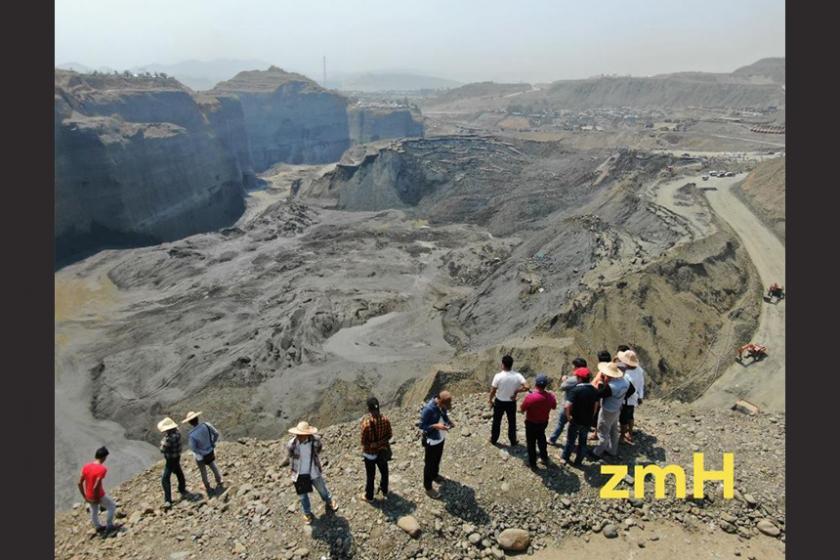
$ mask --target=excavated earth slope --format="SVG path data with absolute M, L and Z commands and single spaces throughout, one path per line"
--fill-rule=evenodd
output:
M 156 418 L 196 409 L 214 412 L 217 424 L 230 436 L 270 437 L 278 425 L 289 426 L 303 415 L 323 424 L 351 419 L 371 391 L 385 403 L 400 402 L 420 390 L 430 372 L 483 389 L 504 351 L 513 352 L 521 371 L 564 371 L 569 358 L 624 343 L 634 344 L 648 362 L 652 384 L 665 394 L 689 378 L 706 385 L 715 373 L 696 369 L 716 330 L 746 331 L 758 314 L 747 302 L 756 292 L 740 244 L 725 231 L 694 247 L 690 240 L 702 240 L 681 217 L 645 194 L 668 158 L 628 152 L 572 152 L 558 145 L 454 137 L 432 140 L 406 140 L 349 165 L 352 180 L 339 180 L 342 166 L 318 179 L 318 167 L 285 174 L 278 194 L 297 184 L 306 203 L 279 201 L 246 216 L 234 227 L 155 247 L 106 252 L 66 268 L 56 275 L 56 291 L 68 301 L 56 314 L 56 507 L 66 507 L 71 499 L 76 468 L 104 440 L 114 451 L 111 477 L 122 481 L 155 459 Z M 353 212 L 331 208 L 344 190 L 355 191 L 360 206 Z M 381 209 L 371 191 L 409 200 L 396 209 Z M 422 174 L 423 181 L 404 183 L 392 165 Z M 703 212 L 690 188 L 676 202 Z M 698 317 L 688 326 L 672 321 L 674 310 Z M 87 306 L 92 294 L 109 294 L 95 306 Z M 482 210 L 468 214 L 461 205 Z

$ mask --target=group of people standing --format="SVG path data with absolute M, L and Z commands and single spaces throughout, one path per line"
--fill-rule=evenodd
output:
M 525 414 L 525 435 L 529 465 L 536 470 L 538 461 L 549 464 L 548 444 L 557 445 L 564 428 L 569 427 L 559 463 L 568 464 L 575 452 L 574 465 L 580 466 L 584 459 L 598 460 L 618 454 L 619 441 L 633 445 L 634 412 L 644 399 L 645 375 L 634 350 L 621 345 L 615 357 L 605 351 L 598 354 L 598 362 L 594 376 L 584 358 L 573 359 L 571 374 L 562 376 L 560 386 L 563 396 L 556 428 L 549 438 L 545 438 L 551 413 L 558 408 L 558 397 L 548 389 L 551 380 L 543 373 L 536 375 L 533 391 L 524 376 L 513 369 L 513 358 L 506 354 L 501 361 L 501 371 L 492 378 L 489 403 L 493 410 L 490 444 L 498 445 L 503 417 L 507 419 L 507 436 L 511 446 L 518 446 L 516 423 L 518 394 L 527 393 L 517 411 Z M 316 490 L 328 509 L 335 512 L 339 506 L 327 487 L 320 458 L 324 443 L 316 427 L 302 421 L 287 431 L 293 436 L 286 445 L 287 459 L 291 472 L 291 478 L 300 501 L 305 523 L 309 524 L 314 519 L 309 494 Z M 367 402 L 367 413 L 360 422 L 360 447 L 366 475 L 365 489 L 359 498 L 366 503 L 374 500 L 376 472 L 380 474 L 379 492 L 386 501 L 389 495 L 388 464 L 392 457 L 390 441 L 393 436 L 390 420 L 381 413 L 378 400 L 372 396 Z M 447 434 L 454 426 L 448 413 L 452 406 L 452 394 L 443 389 L 422 406 L 418 426 L 424 454 L 423 485 L 428 496 L 435 499 L 441 497 L 436 486 L 444 482 L 440 469 Z M 189 411 L 182 423 L 189 424 L 188 445 L 195 458 L 208 498 L 225 491 L 221 474 L 215 463 L 215 449 L 221 433 L 209 423 L 198 420 L 202 412 Z M 103 483 L 107 470 L 104 464 L 109 452 L 104 446 L 96 451 L 95 460 L 83 467 L 78 487 L 90 508 L 93 525 L 100 532 L 109 533 L 115 529 L 114 520 L 116 505 L 105 493 Z M 165 461 L 162 482 L 165 509 L 172 506 L 171 475 L 175 474 L 181 499 L 191 499 L 180 462 L 182 444 L 178 424 L 168 417 L 158 422 L 158 430 L 164 434 L 159 447 Z M 597 443 L 591 451 L 586 444 L 594 427 Z M 108 513 L 106 525 L 99 523 L 100 508 Z M 207 470 L 212 471 L 216 484 L 215 489 L 210 485 Z
M 559 463 L 568 464 L 575 452 L 574 465 L 580 466 L 585 458 L 600 460 L 606 455 L 616 458 L 620 441 L 633 446 L 634 412 L 644 398 L 645 373 L 634 350 L 623 344 L 613 358 L 607 350 L 599 353 L 596 371 L 594 376 L 583 357 L 572 360 L 572 373 L 561 377 L 560 389 L 563 393 L 563 401 L 555 430 L 547 440 L 546 433 L 551 411 L 557 408 L 557 397 L 547 389 L 550 379 L 544 374 L 537 374 L 532 391 L 522 375 L 512 369 L 513 359 L 508 354 L 502 358 L 501 371 L 495 375 L 491 383 L 490 404 L 494 411 L 491 429 L 490 443 L 497 446 L 503 417 L 507 415 L 509 444 L 517 447 L 516 428 L 516 398 L 519 393 L 528 392 L 518 409 L 525 414 L 525 433 L 529 464 L 533 468 L 537 468 L 538 452 L 540 461 L 546 465 L 549 461 L 547 442 L 556 445 L 565 427 L 569 426 Z M 598 442 L 590 452 L 587 445 L 593 427 L 595 431 L 592 437 Z
M 82 469 L 78 485 L 79 490 L 90 509 L 92 523 L 98 533 L 110 534 L 118 528 L 114 522 L 116 504 L 106 493 L 103 481 L 108 471 L 104 464 L 109 454 L 108 449 L 103 446 L 95 452 L 94 461 L 85 465 Z M 209 497 L 223 492 L 224 488 L 221 474 L 215 463 L 215 446 L 220 437 L 219 431 L 209 423 L 199 421 L 200 412 L 189 411 L 182 423 L 192 426 L 188 434 L 188 445 L 193 454 L 208 496 Z M 181 435 L 176 422 L 167 416 L 157 424 L 158 429 L 163 435 L 159 448 L 164 458 L 164 469 L 161 481 L 164 493 L 164 509 L 172 507 L 171 484 L 171 476 L 175 474 L 178 484 L 178 491 L 183 499 L 192 499 L 193 495 L 186 489 L 186 480 L 180 462 L 182 448 Z M 207 473 L 208 467 L 215 477 L 216 487 L 211 487 Z M 102 525 L 100 521 L 101 510 L 107 511 L 106 524 Z

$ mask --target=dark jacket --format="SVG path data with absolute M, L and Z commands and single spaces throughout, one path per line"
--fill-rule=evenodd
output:
M 435 440 L 439 438 L 439 430 L 431 428 L 432 424 L 439 423 L 442 418 L 445 424 L 451 424 L 448 417 L 447 413 L 438 406 L 433 397 L 422 409 L 419 427 L 426 437 L 426 438 Z
M 167 461 L 176 461 L 180 459 L 181 451 L 181 436 L 178 430 L 172 430 L 165 433 L 163 437 L 159 448 Z

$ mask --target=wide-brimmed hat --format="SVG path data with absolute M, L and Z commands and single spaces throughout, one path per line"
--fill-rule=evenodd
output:
M 634 368 L 639 366 L 639 361 L 636 353 L 632 350 L 628 350 L 626 351 L 621 351 L 617 353 L 617 358 L 623 363 L 629 366 Z
M 169 417 L 166 417 L 157 424 L 157 427 L 160 432 L 165 432 L 178 427 L 177 423 Z
M 295 428 L 294 427 L 288 430 L 289 433 L 296 435 L 311 435 L 316 434 L 318 430 L 315 426 L 310 426 L 308 422 L 304 421 L 300 421 Z
M 615 363 L 611 362 L 599 362 L 597 367 L 599 372 L 603 374 L 608 377 L 615 378 L 622 378 L 624 375 L 622 371 L 618 367 Z
M 189 411 L 186 416 L 182 423 L 187 423 L 193 419 L 199 417 L 202 413 L 201 411 L 197 412 L 191 411 Z

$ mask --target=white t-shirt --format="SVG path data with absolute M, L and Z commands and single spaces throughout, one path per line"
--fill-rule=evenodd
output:
M 633 384 L 635 391 L 627 400 L 627 405 L 632 406 L 637 406 L 640 398 L 644 400 L 644 389 L 645 373 L 642 367 L 637 367 L 635 368 L 629 368 L 625 370 L 625 378 Z
M 516 390 L 526 383 L 525 377 L 518 372 L 512 370 L 510 371 L 502 371 L 496 374 L 492 381 L 492 387 L 497 388 L 496 397 L 499 401 L 508 402 L 512 401 Z
M 300 460 L 299 465 L 299 470 L 298 474 L 310 474 L 311 478 L 315 479 L 321 476 L 316 463 L 311 457 L 312 451 L 312 443 L 311 439 L 307 443 L 298 443 L 299 457 Z M 310 462 L 311 466 L 312 472 L 310 473 Z

